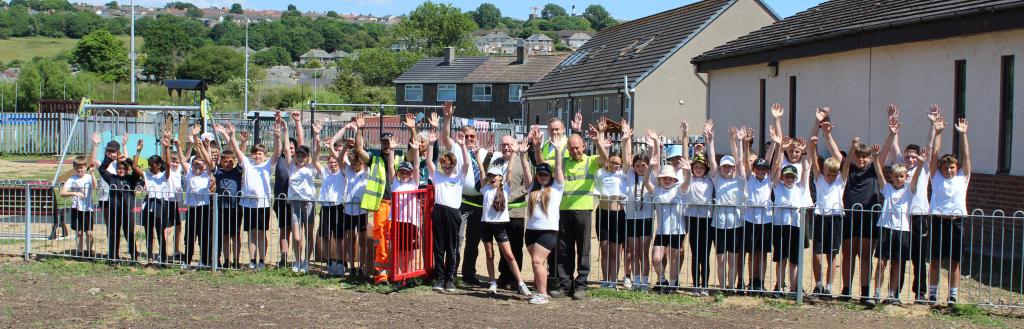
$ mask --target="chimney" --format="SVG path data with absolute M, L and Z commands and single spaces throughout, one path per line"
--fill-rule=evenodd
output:
M 455 51 L 454 47 L 445 47 L 443 53 L 443 64 L 446 65 L 451 65 L 455 59 Z
M 517 60 L 517 64 L 523 65 L 522 64 L 527 64 L 527 59 L 528 51 L 524 45 L 521 44 L 517 46 L 516 50 Z

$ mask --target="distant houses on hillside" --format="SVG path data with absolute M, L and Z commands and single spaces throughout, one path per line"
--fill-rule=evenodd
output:
M 487 54 L 500 55 L 515 55 L 516 47 L 521 45 L 525 46 L 531 54 L 546 54 L 556 50 L 556 43 L 560 43 L 566 46 L 570 51 L 574 51 L 590 40 L 594 32 L 566 30 L 557 32 L 558 42 L 545 34 L 538 33 L 525 38 L 521 38 L 510 36 L 508 31 L 499 29 L 495 30 L 479 30 L 473 33 L 475 47 L 480 51 Z

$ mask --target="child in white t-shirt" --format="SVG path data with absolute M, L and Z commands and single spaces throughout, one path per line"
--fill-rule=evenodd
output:
M 518 264 L 512 252 L 508 230 L 508 226 L 510 222 L 508 206 L 510 192 L 508 182 L 504 180 L 507 176 L 503 166 L 493 166 L 487 169 L 487 174 L 480 178 L 481 191 L 483 198 L 483 208 L 481 222 L 481 238 L 483 242 L 487 263 L 487 269 L 490 280 L 488 291 L 493 294 L 497 292 L 497 284 L 495 280 L 494 257 L 493 245 L 496 243 L 501 254 L 505 261 L 509 263 L 509 267 L 518 284 L 519 293 L 525 296 L 530 296 L 530 291 L 522 279 Z M 518 154 L 524 174 L 522 185 L 529 186 L 532 182 L 532 176 L 529 170 L 527 160 L 523 153 L 527 152 L 528 147 L 525 141 L 520 141 L 515 149 Z M 481 164 L 479 168 L 485 168 Z
M 92 165 L 91 159 L 87 160 L 85 156 L 76 156 L 72 163 L 72 175 L 64 182 L 60 193 L 60 197 L 71 197 L 71 228 L 76 232 L 76 256 L 93 257 L 93 214 L 94 210 L 93 201 L 93 189 L 96 182 L 91 173 Z
M 432 212 L 432 221 L 434 272 L 435 282 L 432 290 L 440 292 L 455 290 L 455 283 L 458 254 L 457 250 L 459 230 L 462 223 L 460 207 L 463 188 L 462 183 L 472 164 L 468 161 L 463 161 L 460 167 L 455 153 L 447 152 L 439 157 L 440 171 L 431 160 L 426 161 L 427 171 L 431 178 L 435 192 L 435 203 Z M 434 145 L 438 137 L 436 132 L 428 133 L 427 159 L 433 159 Z M 468 152 L 465 147 L 459 147 L 460 156 L 464 159 L 470 159 Z M 456 141 L 460 146 L 465 143 L 465 136 L 460 132 L 456 136 Z
M 968 139 L 968 121 L 961 117 L 955 127 L 960 137 L 961 159 L 949 153 L 939 157 L 937 152 L 941 145 L 941 133 L 946 125 L 936 106 L 932 118 L 935 132 L 930 170 L 932 193 L 930 203 L 932 216 L 931 231 L 931 261 L 929 271 L 929 303 L 936 303 L 940 267 L 943 259 L 949 260 L 949 294 L 946 302 L 951 305 L 957 303 L 960 275 L 960 262 L 962 247 L 962 218 L 968 215 L 966 204 L 966 198 L 972 170 L 972 163 Z
M 622 157 L 617 154 L 611 154 L 603 167 L 598 169 L 596 176 L 594 192 L 597 201 L 596 218 L 596 230 L 600 248 L 600 269 L 602 277 L 601 288 L 615 288 L 618 279 L 619 257 L 623 251 L 622 245 L 626 239 L 626 214 L 623 208 L 623 201 L 626 195 L 626 177 L 622 167 Z M 598 132 L 598 147 L 605 148 L 606 154 L 613 142 L 602 132 Z M 624 140 L 628 140 L 628 137 L 624 136 Z
M 743 246 L 743 222 L 740 211 L 745 202 L 746 177 L 748 173 L 746 166 L 747 161 L 736 161 L 733 156 L 726 155 L 721 159 L 721 167 L 716 159 L 714 136 L 714 123 L 709 119 L 705 125 L 705 132 L 706 140 L 709 146 L 709 169 L 715 189 L 716 197 L 716 204 L 711 225 L 715 232 L 714 238 L 716 251 L 717 271 L 720 286 L 725 289 L 731 289 L 739 285 L 739 275 L 742 270 L 741 266 Z M 742 145 L 747 133 L 747 127 L 730 127 L 730 138 L 731 150 L 733 154 L 746 154 L 747 152 Z
M 778 280 L 775 286 L 775 296 L 780 298 L 782 293 L 781 288 L 788 279 L 793 292 L 801 288 L 795 285 L 797 275 L 801 275 L 797 270 L 797 263 L 799 255 L 802 251 L 800 247 L 801 239 L 800 230 L 805 204 L 804 196 L 805 190 L 809 188 L 809 170 L 799 171 L 795 166 L 789 165 L 782 168 L 780 150 L 792 147 L 801 152 L 808 148 L 807 141 L 800 139 L 793 141 L 787 137 L 783 140 L 781 133 L 773 126 L 770 132 L 773 142 L 780 144 L 773 158 L 773 174 L 775 206 L 773 221 L 774 227 L 774 248 L 773 260 L 778 263 Z M 803 165 L 806 169 L 809 165 L 808 160 L 805 156 Z M 813 143 L 809 147 L 811 153 L 815 152 Z
M 294 153 L 284 152 L 284 159 L 289 165 L 289 180 L 288 195 L 290 211 L 290 222 L 292 229 L 292 248 L 296 259 L 291 268 L 292 272 L 306 273 L 309 269 L 309 260 L 313 250 L 314 238 L 315 233 L 312 229 L 314 217 L 313 206 L 316 199 L 316 192 L 315 179 L 320 177 L 322 168 L 318 160 L 320 148 L 319 134 L 323 127 L 323 121 L 318 121 L 312 125 L 312 133 L 315 138 L 312 149 L 304 144 L 296 147 Z M 286 124 L 281 142 L 282 146 L 286 142 L 282 139 L 288 136 Z
M 689 164 L 686 159 L 681 159 L 682 181 L 680 181 L 674 166 L 659 166 L 658 153 L 654 153 L 650 162 L 651 170 L 658 175 L 649 175 L 650 179 L 645 182 L 646 188 L 653 191 L 653 202 L 658 225 L 654 239 L 654 248 L 652 256 L 652 261 L 658 279 L 657 283 L 663 291 L 670 291 L 679 286 L 679 275 L 684 259 L 683 244 L 687 231 L 687 223 L 683 217 L 683 198 L 691 180 L 690 175 Z M 666 259 L 668 269 L 665 268 Z
M 837 144 L 831 134 L 832 126 L 831 122 L 824 121 L 818 125 L 823 132 L 830 152 L 830 157 L 826 159 L 819 165 L 817 152 L 810 152 L 811 175 L 813 174 L 816 199 L 811 225 L 811 238 L 813 242 L 812 274 L 815 280 L 815 287 L 811 294 L 824 296 L 830 299 L 834 272 L 834 263 L 842 238 L 843 216 L 843 197 L 846 185 L 846 181 L 841 171 L 843 164 L 849 164 L 841 153 Z M 811 136 L 811 143 L 817 148 L 818 139 L 816 129 L 815 136 Z
M 536 166 L 535 175 L 537 188 L 530 192 L 527 197 L 527 220 L 524 240 L 531 258 L 536 292 L 530 300 L 529 304 L 545 304 L 549 302 L 547 282 L 548 277 L 547 258 L 557 244 L 559 224 L 559 209 L 564 190 L 564 181 L 563 166 L 565 147 L 555 146 L 554 167 L 547 163 L 541 163 Z M 528 137 L 534 148 L 541 147 L 541 134 L 538 127 L 532 127 Z
M 248 268 L 252 270 L 260 270 L 266 268 L 265 259 L 267 251 L 267 232 L 269 224 L 271 197 L 271 184 L 270 177 L 278 157 L 267 157 L 268 151 L 264 145 L 260 144 L 253 145 L 248 157 L 242 151 L 247 135 L 243 132 L 240 140 L 234 137 L 236 129 L 232 124 L 227 124 L 226 130 L 216 125 L 214 127 L 216 131 L 221 133 L 239 160 L 239 164 L 243 171 L 239 205 L 241 209 L 244 230 L 248 232 L 248 251 L 250 258 Z M 274 150 L 279 151 L 281 147 L 281 128 L 274 126 Z
M 422 221 L 422 210 L 421 193 L 409 193 L 419 189 L 420 173 L 419 167 L 420 163 L 418 150 L 420 141 L 413 139 L 408 149 L 412 156 L 411 162 L 407 161 L 401 163 L 397 170 L 389 165 L 387 169 L 388 181 L 392 181 L 391 190 L 394 195 L 393 203 L 395 211 L 391 212 L 392 219 L 391 224 L 396 226 L 397 237 L 387 242 L 395 244 L 395 253 L 388 257 L 395 257 L 401 272 L 412 269 L 414 259 L 413 254 L 421 248 L 420 243 L 421 239 L 420 228 Z

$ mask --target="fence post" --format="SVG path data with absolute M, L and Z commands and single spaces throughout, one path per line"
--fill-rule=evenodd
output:
M 212 256 L 210 260 L 211 261 L 212 271 L 217 271 L 219 263 L 219 252 L 220 254 L 219 245 L 219 212 L 218 195 L 215 191 L 211 197 L 211 214 L 210 218 L 212 227 L 212 241 L 209 242 L 212 249 Z
M 25 222 L 25 242 L 24 259 L 29 261 L 31 252 L 31 219 L 32 215 L 31 192 L 30 186 L 26 183 L 25 188 L 26 211 Z
M 805 238 L 806 232 L 805 227 L 807 226 L 806 217 L 807 208 L 798 208 L 799 228 L 798 253 L 796 282 L 794 284 L 796 304 L 800 305 L 803 301 L 803 288 L 802 284 L 805 259 L 804 251 L 805 245 Z

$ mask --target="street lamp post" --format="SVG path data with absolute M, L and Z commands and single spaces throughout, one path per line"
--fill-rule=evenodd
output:
M 129 55 L 130 61 L 130 96 L 130 101 L 135 104 L 136 100 L 136 59 L 137 55 L 135 49 L 135 11 L 134 0 L 130 1 L 131 20 L 130 29 L 130 51 Z

